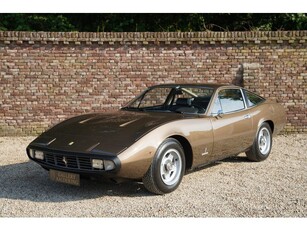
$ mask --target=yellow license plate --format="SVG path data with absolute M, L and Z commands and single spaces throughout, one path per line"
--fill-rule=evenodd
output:
M 50 170 L 49 172 L 49 176 L 52 181 L 69 184 L 71 185 L 80 186 L 80 175 L 78 174 L 66 172 L 54 170 Z

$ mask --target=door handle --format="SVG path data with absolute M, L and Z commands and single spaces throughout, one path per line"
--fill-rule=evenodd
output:
M 244 119 L 250 119 L 252 117 L 248 114 L 244 116 Z

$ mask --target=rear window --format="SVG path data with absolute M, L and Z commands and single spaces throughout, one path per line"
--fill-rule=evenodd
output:
M 265 99 L 257 95 L 246 90 L 244 90 L 244 92 L 246 96 L 247 105 L 248 107 L 252 107 L 258 104 L 263 102 L 264 100 L 265 102 Z

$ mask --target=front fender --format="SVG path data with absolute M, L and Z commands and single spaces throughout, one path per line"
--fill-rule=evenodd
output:
M 119 177 L 133 179 L 138 179 L 142 178 L 149 168 L 157 150 L 162 142 L 169 137 L 174 136 L 182 136 L 189 142 L 192 148 L 193 158 L 193 166 L 201 163 L 203 157 L 201 154 L 206 149 L 210 152 L 212 152 L 213 144 L 212 127 L 209 119 L 203 118 L 195 118 L 193 119 L 187 119 L 171 122 L 163 125 L 155 129 L 148 133 L 118 155 L 118 157 L 121 163 L 121 168 L 118 174 Z

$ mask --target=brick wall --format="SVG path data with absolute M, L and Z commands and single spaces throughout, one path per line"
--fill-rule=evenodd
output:
M 208 82 L 227 83 L 241 85 L 266 97 L 272 97 L 285 106 L 288 120 L 285 132 L 307 132 L 306 102 L 307 78 L 307 31 L 286 31 L 284 32 L 202 32 L 180 33 L 97 33 L 30 32 L 0 32 L 0 136 L 9 135 L 37 135 L 55 123 L 77 114 L 117 109 L 150 85 L 164 83 L 204 83 Z

